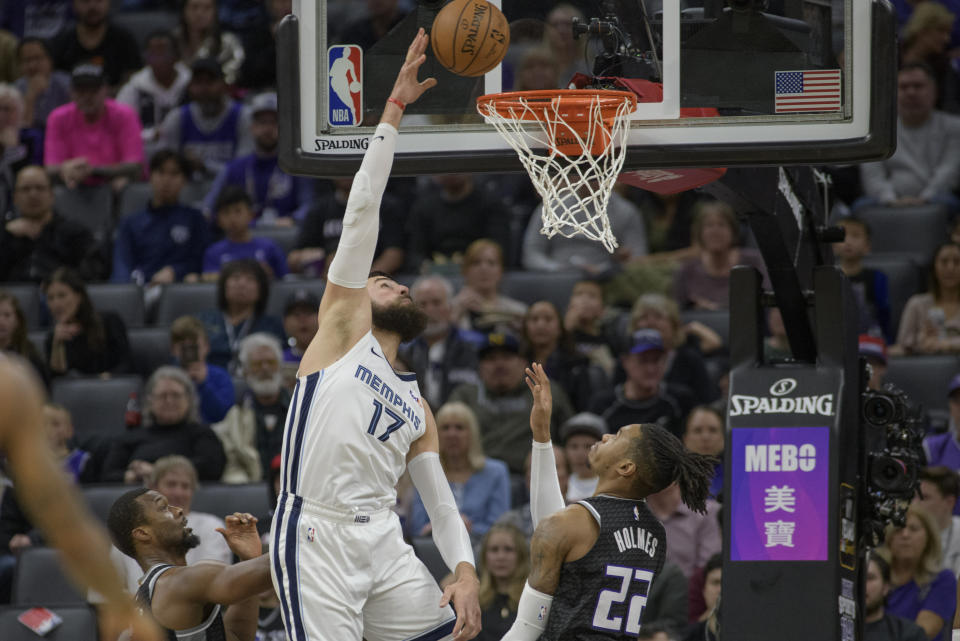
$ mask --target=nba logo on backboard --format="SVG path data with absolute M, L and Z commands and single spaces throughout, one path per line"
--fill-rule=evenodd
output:
M 331 126 L 357 126 L 362 118 L 362 49 L 357 45 L 334 45 L 328 49 L 328 121 Z

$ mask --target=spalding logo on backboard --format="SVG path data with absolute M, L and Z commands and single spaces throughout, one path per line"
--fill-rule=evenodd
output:
M 328 121 L 331 126 L 355 126 L 360 124 L 363 110 L 362 93 L 363 80 L 362 49 L 357 45 L 334 45 L 328 49 Z

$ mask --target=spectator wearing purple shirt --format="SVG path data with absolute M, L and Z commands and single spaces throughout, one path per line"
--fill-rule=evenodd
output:
M 278 245 L 270 239 L 253 237 L 250 229 L 253 213 L 250 196 L 241 188 L 236 186 L 228 186 L 220 193 L 215 208 L 217 225 L 224 231 L 225 238 L 206 249 L 203 261 L 203 277 L 208 280 L 216 280 L 221 267 L 229 262 L 247 258 L 257 260 L 274 278 L 281 278 L 288 273 L 286 258 Z
M 923 629 L 928 639 L 936 641 L 945 641 L 949 639 L 956 605 L 957 580 L 950 569 L 941 569 L 941 549 L 937 527 L 927 512 L 917 505 L 913 505 L 907 510 L 905 527 L 887 530 L 885 555 L 890 559 L 892 588 L 887 598 L 887 611 L 891 613 L 913 621 Z
M 950 381 L 947 391 L 950 418 L 948 430 L 943 433 L 931 434 L 924 439 L 923 444 L 928 466 L 945 466 L 953 470 L 960 470 L 960 373 Z
M 311 204 L 313 193 L 311 181 L 305 178 L 292 176 L 282 171 L 278 165 L 278 144 L 279 134 L 277 110 L 277 97 L 275 93 L 266 93 L 256 96 L 250 103 L 250 132 L 255 148 L 255 152 L 229 161 L 217 176 L 204 202 L 204 211 L 211 211 L 218 196 L 226 186 L 234 185 L 243 188 L 250 197 L 257 225 L 293 225 L 295 220 L 302 220 Z

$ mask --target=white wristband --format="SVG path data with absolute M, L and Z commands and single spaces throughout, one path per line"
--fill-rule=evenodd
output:
M 549 618 L 553 597 L 538 591 L 532 587 L 526 582 L 519 602 L 517 616 L 513 625 L 501 641 L 536 641 L 545 629 Z

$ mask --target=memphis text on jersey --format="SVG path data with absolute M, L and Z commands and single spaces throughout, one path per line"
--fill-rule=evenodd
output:
M 652 558 L 656 553 L 658 541 L 654 534 L 640 527 L 633 526 L 629 526 L 613 532 L 614 539 L 620 553 L 633 549 L 638 549 L 642 550 Z
M 354 377 L 367 385 L 376 393 L 384 399 L 386 403 L 397 407 L 413 426 L 415 430 L 419 430 L 421 426 L 421 419 L 403 397 L 388 386 L 386 382 L 362 365 L 358 365 L 354 375 Z

